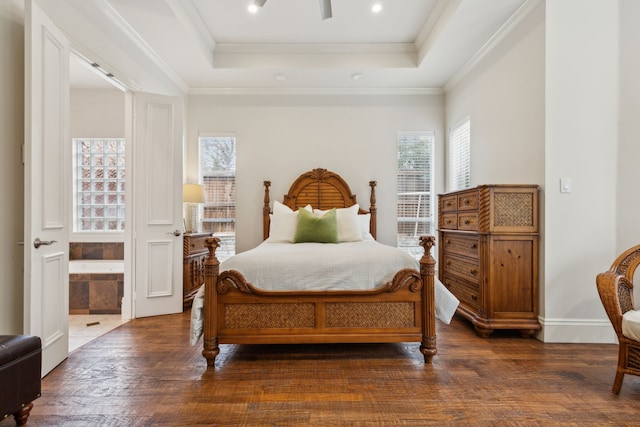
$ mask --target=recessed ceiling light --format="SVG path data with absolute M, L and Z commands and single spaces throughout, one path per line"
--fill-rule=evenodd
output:
M 359 72 L 351 75 L 351 79 L 355 80 L 359 80 L 362 79 L 363 75 L 363 73 L 359 73 Z
M 280 81 L 285 81 L 287 78 L 288 77 L 284 74 L 282 73 L 278 73 L 274 75 L 275 80 Z
M 372 5 L 371 10 L 374 13 L 379 13 L 382 9 L 382 4 L 380 3 L 376 3 Z
M 252 3 L 248 5 L 248 11 L 253 14 L 256 14 L 258 11 L 258 6 L 256 4 Z

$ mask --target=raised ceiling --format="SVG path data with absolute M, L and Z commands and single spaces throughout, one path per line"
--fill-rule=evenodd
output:
M 101 53 L 111 71 L 135 89 L 148 89 L 142 69 L 154 68 L 182 91 L 190 93 L 226 93 L 318 91 L 424 93 L 440 91 L 457 79 L 487 52 L 537 4 L 537 0 L 332 0 L 333 18 L 321 20 L 319 0 L 269 0 L 253 15 L 246 10 L 252 0 L 84 0 L 41 0 L 57 22 L 72 36 L 73 45 L 82 50 L 83 41 L 98 35 L 128 52 L 129 62 L 112 54 Z M 376 14 L 371 11 L 372 3 L 382 4 L 382 11 Z M 86 23 L 94 23 L 96 34 L 91 35 Z M 91 47 L 82 53 L 90 55 L 97 48 Z

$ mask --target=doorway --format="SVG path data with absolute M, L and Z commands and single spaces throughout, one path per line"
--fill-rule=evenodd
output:
M 124 89 L 113 82 L 99 65 L 79 54 L 72 51 L 70 55 L 70 113 L 69 124 L 70 142 L 73 146 L 73 189 L 72 193 L 73 205 L 71 213 L 69 271 L 69 352 L 74 350 L 128 321 L 130 317 L 130 310 L 123 306 L 130 298 L 125 298 L 125 290 L 131 288 L 125 281 L 125 249 L 127 236 L 125 232 L 126 146 L 125 134 L 126 96 Z

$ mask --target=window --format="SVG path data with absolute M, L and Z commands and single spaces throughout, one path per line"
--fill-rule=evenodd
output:
M 115 138 L 89 139 L 73 138 L 74 160 L 74 232 L 122 232 L 125 227 L 125 139 Z
M 236 189 L 235 175 L 236 171 L 236 139 L 232 136 L 199 136 L 200 181 L 204 187 L 205 201 L 203 208 L 202 222 L 203 231 L 210 232 L 220 239 L 220 246 L 216 252 L 217 257 L 221 262 L 235 254 L 235 219 Z
M 451 191 L 459 190 L 470 187 L 470 119 L 466 118 L 450 129 L 449 138 L 449 182 Z
M 418 258 L 422 257 L 423 251 L 419 244 L 419 236 L 433 234 L 433 185 L 432 170 L 434 139 L 434 132 L 400 132 L 398 136 L 397 155 L 397 247 Z

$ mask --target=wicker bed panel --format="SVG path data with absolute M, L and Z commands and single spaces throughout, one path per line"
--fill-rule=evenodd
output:
M 410 302 L 352 303 L 351 302 L 343 303 L 335 302 L 337 303 L 326 303 L 326 327 L 331 328 L 404 328 L 415 327 L 415 315 L 414 310 L 415 304 Z
M 301 303 L 293 304 L 287 303 L 277 304 L 244 303 L 242 304 L 228 304 L 224 305 L 224 319 L 223 328 L 227 329 L 276 328 L 313 328 L 315 325 L 315 312 L 313 303 Z

